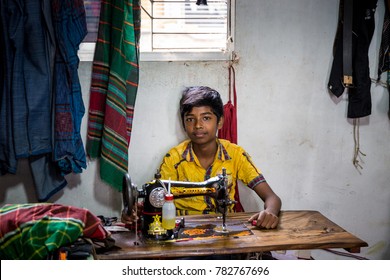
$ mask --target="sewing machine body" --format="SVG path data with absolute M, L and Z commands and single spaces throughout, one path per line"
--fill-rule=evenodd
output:
M 222 174 L 211 178 L 202 182 L 191 182 L 179 181 L 161 180 L 159 174 L 156 174 L 154 180 L 143 185 L 141 189 L 137 189 L 132 183 L 128 173 L 124 178 L 122 192 L 125 211 L 130 216 L 139 199 L 143 200 L 143 209 L 141 217 L 141 231 L 144 237 L 155 240 L 165 240 L 173 237 L 172 232 L 165 230 L 162 226 L 162 209 L 165 195 L 168 191 L 168 184 L 170 184 L 170 191 L 175 198 L 181 198 L 197 196 L 208 196 L 214 199 L 217 210 L 222 214 L 222 228 L 226 228 L 225 223 L 228 206 L 235 203 L 235 201 L 230 200 L 227 185 L 227 177 L 226 172 L 224 169 Z

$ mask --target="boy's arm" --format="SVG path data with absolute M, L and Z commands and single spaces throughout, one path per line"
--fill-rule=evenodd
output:
M 261 182 L 252 189 L 257 193 L 257 194 L 264 202 L 264 208 L 265 209 L 254 215 L 248 220 L 249 222 L 256 221 L 256 226 L 267 228 L 267 229 L 274 228 L 278 225 L 279 220 L 278 216 L 281 208 L 281 200 L 273 191 L 267 182 Z
M 278 224 L 279 220 L 278 216 L 281 208 L 281 199 L 276 195 L 267 182 L 264 178 L 260 170 L 253 163 L 249 154 L 244 151 L 240 153 L 240 163 L 237 167 L 238 173 L 238 177 L 242 182 L 255 191 L 257 195 L 261 198 L 264 203 L 264 208 L 265 209 L 254 215 L 248 220 L 249 222 L 256 221 L 255 225 L 269 229 L 270 228 L 275 228 Z

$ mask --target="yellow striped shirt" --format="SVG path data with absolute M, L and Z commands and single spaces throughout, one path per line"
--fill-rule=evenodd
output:
M 253 189 L 258 184 L 265 181 L 261 172 L 253 163 L 250 156 L 243 148 L 224 139 L 217 139 L 218 149 L 213 164 L 207 170 L 202 167 L 192 148 L 192 144 L 190 140 L 186 140 L 170 150 L 165 156 L 160 168 L 162 179 L 169 179 L 178 181 L 201 182 L 222 173 L 222 168 L 226 169 L 228 177 L 229 196 L 233 201 L 234 198 L 237 180 L 241 180 L 244 184 Z M 212 198 L 205 196 L 196 196 L 192 197 L 175 199 L 175 204 L 178 211 L 178 215 L 193 214 L 200 214 L 204 213 L 215 212 L 215 203 Z M 228 209 L 232 212 L 233 205 Z

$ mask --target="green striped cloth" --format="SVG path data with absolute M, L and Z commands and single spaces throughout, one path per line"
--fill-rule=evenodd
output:
M 101 1 L 101 9 L 98 36 L 92 70 L 87 140 L 87 153 L 90 158 L 100 158 L 100 176 L 102 180 L 117 189 L 121 190 L 123 175 L 128 171 L 128 149 L 130 141 L 134 108 L 138 88 L 139 70 L 139 64 L 140 10 L 139 0 L 124 1 L 116 0 L 114 1 Z

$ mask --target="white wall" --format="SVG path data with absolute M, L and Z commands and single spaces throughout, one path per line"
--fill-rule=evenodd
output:
M 270 184 L 283 200 L 283 209 L 299 210 L 306 209 L 317 210 L 336 223 L 368 243 L 370 247 L 362 248 L 361 255 L 371 259 L 390 259 L 390 172 L 390 128 L 387 114 L 389 98 L 386 88 L 372 84 L 372 115 L 361 120 L 360 133 L 360 148 L 366 155 L 361 162 L 363 169 L 360 174 L 352 164 L 354 145 L 352 120 L 346 119 L 347 93 L 337 100 L 328 93 L 327 85 L 332 58 L 332 47 L 337 25 L 339 1 L 303 0 L 237 0 L 235 44 L 240 60 L 235 67 L 237 75 L 239 143 L 250 153 Z M 166 150 L 184 138 L 179 119 L 177 106 L 182 87 L 190 85 L 208 85 L 220 91 L 227 101 L 227 64 L 223 62 L 142 62 L 139 91 L 136 104 L 133 131 L 129 154 L 130 159 L 129 172 L 134 182 L 140 185 L 153 178 L 153 174 Z M 88 162 L 88 168 L 80 175 L 68 175 L 69 185 L 50 201 L 88 208 L 97 215 L 118 216 L 121 209 L 121 195 L 100 181 L 96 162 Z M 17 176 L 11 175 L 0 177 L 0 204 L 11 203 L 34 202 L 34 193 L 30 174 L 26 163 L 21 161 Z M 375 79 L 377 70 L 377 55 L 381 38 L 383 14 L 383 2 L 379 0 L 379 8 L 376 14 L 376 30 L 370 49 L 371 76 Z M 80 70 L 85 105 L 88 109 L 91 63 L 81 63 Z M 247 211 L 259 209 L 261 203 L 254 199 L 250 191 L 242 189 L 242 197 Z M 311 252 L 316 259 L 337 259 L 341 257 L 318 250 Z M 85 141 L 87 116 L 83 121 L 83 136 Z

